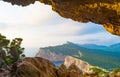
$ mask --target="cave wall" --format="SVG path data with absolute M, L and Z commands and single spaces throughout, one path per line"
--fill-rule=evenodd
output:
M 75 21 L 81 22 L 83 23 L 92 22 L 94 23 L 103 25 L 106 30 L 113 34 L 118 35 L 120 36 L 120 0 L 4 0 L 2 1 L 12 2 L 10 3 L 15 4 L 25 6 L 35 2 L 35 1 L 39 1 L 41 2 L 52 6 L 52 10 L 56 11 L 59 15 L 65 18 L 69 18 Z

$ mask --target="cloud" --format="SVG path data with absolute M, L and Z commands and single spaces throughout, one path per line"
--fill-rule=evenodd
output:
M 77 39 L 73 41 L 79 43 L 83 44 L 88 43 L 89 44 L 93 44 L 106 45 L 114 44 L 120 42 L 120 37 L 119 36 L 111 35 L 110 33 L 103 31 L 105 32 L 101 32 L 87 35 L 79 36 L 76 38 Z
M 52 16 L 53 11 L 49 11 L 51 10 L 51 7 L 47 5 L 46 5 L 36 2 L 35 5 L 32 5 L 25 7 L 16 6 L 16 5 L 13 6 L 7 3 L 3 2 L 1 2 L 0 9 L 1 10 L 0 17 L 1 17 L 0 20 L 2 22 L 16 24 L 20 24 L 22 23 L 31 25 L 31 24 L 33 25 L 41 23 L 47 21 L 45 20 L 50 20 L 48 19 L 55 16 Z
M 23 46 L 26 47 L 41 47 L 45 46 L 61 44 L 67 42 L 65 41 L 70 41 L 78 43 L 93 43 L 104 44 L 108 44 L 118 42 L 120 41 L 120 37 L 114 36 L 105 31 L 101 25 L 99 25 L 91 23 L 81 23 L 73 21 L 70 19 L 66 19 L 61 17 L 56 13 L 52 11 L 50 6 L 46 5 L 36 2 L 35 5 L 32 5 L 25 7 L 12 6 L 11 4 L 1 2 L 0 5 L 0 11 L 1 9 L 0 18 L 0 32 L 4 35 L 11 39 L 15 38 L 16 37 L 20 37 L 24 39 L 23 42 Z M 110 41 L 113 40 L 112 42 Z
M 0 30 L 6 29 L 8 27 L 6 23 L 0 23 Z
M 85 25 L 81 27 L 81 30 L 79 30 L 77 35 L 84 35 L 95 34 L 101 32 L 105 32 L 105 30 L 102 25 L 100 25 L 92 23 L 86 23 Z
M 78 26 L 72 22 L 68 21 L 66 22 L 64 21 L 60 24 L 58 24 L 54 26 L 47 26 L 49 30 L 47 31 L 48 33 L 48 35 L 60 37 L 61 36 L 73 36 L 77 34 L 77 33 L 81 28 L 81 26 Z M 79 24 L 82 25 L 84 24 Z M 53 21 L 53 23 L 54 23 L 54 22 Z

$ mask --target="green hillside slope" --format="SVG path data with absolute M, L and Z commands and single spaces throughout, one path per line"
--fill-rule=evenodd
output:
M 41 49 L 49 49 L 50 51 L 58 54 L 69 55 L 83 60 L 86 61 L 92 65 L 101 67 L 102 68 L 109 70 L 116 68 L 120 68 L 120 53 L 118 52 L 111 52 L 110 50 L 108 51 L 107 49 L 107 52 L 105 48 L 105 50 L 101 49 L 97 48 L 99 49 L 91 49 L 86 47 L 86 48 L 76 44 L 72 43 L 68 42 L 70 43 L 68 43 L 61 45 L 50 47 L 46 47 Z M 117 50 L 119 50 L 118 48 Z

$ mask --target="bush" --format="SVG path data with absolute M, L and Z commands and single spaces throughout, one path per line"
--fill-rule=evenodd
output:
M 0 34 L 0 59 L 2 59 L 5 63 L 5 65 L 6 63 L 8 67 L 9 66 L 13 63 L 17 61 L 22 57 L 25 57 L 24 53 L 23 55 L 24 48 L 21 47 L 22 39 L 23 38 L 16 38 L 11 41 L 4 36 Z M 2 67 L 1 65 L 0 67 Z
M 107 72 L 102 69 L 95 67 L 93 68 L 91 68 L 91 70 L 99 75 L 99 77 L 101 77 L 103 74 L 105 77 L 109 77 L 109 72 Z

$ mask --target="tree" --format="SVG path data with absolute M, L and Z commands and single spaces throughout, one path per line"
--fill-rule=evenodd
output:
M 15 38 L 15 40 L 14 38 L 10 44 L 10 46 L 8 52 L 9 56 L 13 61 L 14 62 L 15 62 L 22 57 L 20 56 L 23 55 L 24 48 L 21 48 L 21 45 L 20 47 L 22 40 L 21 38 Z
M 5 58 L 6 58 L 6 49 L 10 41 L 8 39 L 6 39 L 6 37 L 0 34 L 0 59 L 5 61 Z M 2 65 L 3 63 L 1 63 Z M 2 62 L 2 61 L 1 61 Z
M 24 48 L 21 47 L 21 44 L 23 39 L 21 38 L 16 38 L 11 41 L 4 36 L 0 34 L 0 59 L 4 61 L 6 65 L 7 64 L 9 66 L 13 63 L 19 60 L 20 59 L 22 58 L 20 57 L 25 57 L 24 53 L 23 55 Z

